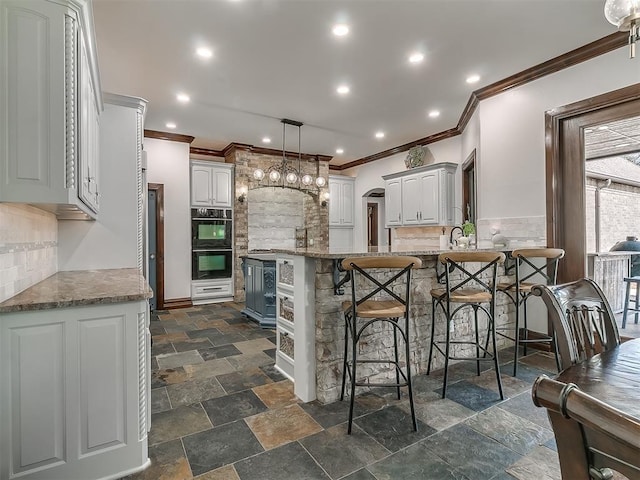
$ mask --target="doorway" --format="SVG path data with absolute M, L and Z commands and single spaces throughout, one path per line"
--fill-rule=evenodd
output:
M 377 250 L 378 244 L 378 203 L 367 203 L 367 223 L 368 241 L 367 243 L 369 251 Z
M 148 238 L 148 281 L 153 291 L 153 296 L 149 301 L 151 311 L 164 308 L 164 184 L 148 183 L 147 212 Z
M 593 125 L 616 121 L 635 116 L 640 109 L 640 83 L 631 86 L 549 111 L 545 115 L 546 139 L 546 166 L 547 242 L 550 247 L 564 248 L 566 254 L 558 269 L 558 282 L 566 282 L 576 280 L 587 276 L 587 259 L 586 222 L 584 130 Z

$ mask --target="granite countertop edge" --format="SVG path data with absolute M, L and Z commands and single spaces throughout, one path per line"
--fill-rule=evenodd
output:
M 124 268 L 122 269 L 87 270 L 59 272 L 32 286 L 12 297 L 0 303 L 0 313 L 7 313 L 104 304 L 121 303 L 144 300 L 152 297 L 153 293 L 146 280 L 137 268 Z
M 457 249 L 439 250 L 441 249 L 423 250 L 389 251 L 372 252 L 350 251 L 341 252 L 306 248 L 308 249 L 272 249 L 270 253 L 275 254 L 279 254 L 299 256 L 303 256 L 311 258 L 326 259 L 339 259 L 347 257 L 364 256 L 386 256 L 390 255 L 397 256 L 436 256 L 442 253 L 449 252 L 495 251 L 508 252 L 512 251 L 512 248 L 499 248 Z M 253 254 L 250 252 L 245 256 L 251 259 Z M 266 254 L 267 252 L 261 251 L 260 254 Z

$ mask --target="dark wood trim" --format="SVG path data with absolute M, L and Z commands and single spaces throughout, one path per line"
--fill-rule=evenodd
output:
M 470 194 L 471 196 L 468 174 L 469 170 L 473 170 L 474 193 L 473 206 L 473 213 L 472 217 L 473 223 L 477 223 L 478 216 L 477 215 L 477 180 L 476 157 L 476 150 L 475 148 L 465 160 L 462 165 L 462 175 L 463 187 L 462 191 L 463 195 L 463 201 L 462 205 L 463 215 L 463 221 L 466 220 L 472 221 L 470 218 L 467 218 L 465 207 L 470 204 Z
M 190 155 L 201 155 L 217 157 L 224 157 L 225 156 L 223 152 L 224 151 L 203 148 L 199 147 L 195 147 L 191 146 L 189 150 Z
M 377 160 L 399 153 L 406 151 L 415 146 L 425 145 L 453 137 L 462 133 L 455 128 L 453 128 L 415 141 L 381 152 L 338 166 L 339 171 L 365 164 Z
M 149 138 L 165 140 L 180 142 L 185 143 L 192 143 L 195 138 L 194 136 L 165 132 L 144 129 L 144 137 Z
M 164 309 L 168 309 L 187 308 L 193 306 L 191 298 L 187 297 L 186 298 L 166 299 L 164 305 Z
M 545 147 L 546 163 L 547 236 L 548 247 L 563 248 L 566 254 L 558 269 L 558 282 L 562 283 L 576 280 L 586 276 L 586 249 L 585 230 L 586 220 L 584 140 L 584 129 L 590 126 L 636 116 L 640 108 L 640 83 L 621 89 L 554 109 L 545 113 L 546 143 Z
M 165 288 L 164 283 L 164 184 L 148 183 L 148 190 L 156 191 L 156 290 L 155 295 L 156 297 L 157 309 L 162 309 L 166 308 L 165 304 L 164 293 Z
M 628 34 L 624 32 L 615 32 L 607 36 L 578 48 L 539 64 L 517 73 L 513 75 L 476 91 L 475 93 L 480 101 L 505 92 L 510 89 L 524 85 L 530 82 L 583 62 L 622 47 L 628 44 Z
M 473 92 L 470 97 L 465 108 L 462 113 L 456 127 L 366 157 L 338 166 L 336 170 L 343 170 L 361 165 L 406 151 L 415 146 L 424 145 L 456 136 L 462 133 L 475 111 L 480 101 L 500 94 L 510 89 L 524 85 L 530 82 L 606 53 L 627 45 L 629 36 L 624 32 L 616 32 L 607 36 L 525 70 Z

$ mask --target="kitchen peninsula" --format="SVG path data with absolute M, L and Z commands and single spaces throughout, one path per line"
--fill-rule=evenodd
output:
M 422 259 L 422 268 L 415 270 L 412 276 L 411 334 L 412 370 L 413 374 L 425 372 L 427 367 L 431 321 L 431 302 L 430 291 L 438 283 L 436 267 L 437 259 L 442 250 L 358 252 L 339 252 L 312 249 L 276 250 L 276 313 L 277 335 L 276 366 L 295 382 L 295 394 L 305 402 L 316 399 L 325 404 L 339 399 L 344 342 L 344 323 L 341 307 L 342 301 L 350 299 L 350 285 L 337 286 L 345 274 L 337 269 L 340 260 L 348 256 L 373 255 L 411 255 Z M 513 307 L 503 294 L 497 297 L 496 327 L 514 326 L 513 315 L 507 315 Z M 366 339 L 366 352 L 387 350 L 391 348 L 387 339 L 380 335 L 374 335 Z M 453 336 L 463 340 L 474 331 L 468 327 L 472 317 L 456 321 Z M 370 380 L 388 378 L 394 370 L 379 371 L 372 368 L 366 375 Z M 444 338 L 446 332 L 444 321 L 436 324 L 436 336 Z M 435 369 L 442 367 L 444 363 L 442 356 L 434 356 Z M 498 342 L 498 348 L 508 346 L 508 340 L 501 338 Z M 505 275 L 502 268 L 500 275 Z
M 145 468 L 149 463 L 147 448 L 147 432 L 150 426 L 150 380 L 150 347 L 148 301 L 152 293 L 146 280 L 136 268 L 59 272 L 0 304 L 0 445 L 0 478 L 59 479 L 86 478 L 119 478 Z

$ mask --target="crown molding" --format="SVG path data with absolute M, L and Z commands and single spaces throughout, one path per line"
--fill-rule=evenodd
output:
M 195 138 L 194 136 L 165 132 L 144 129 L 144 137 L 156 139 L 166 140 L 178 142 L 191 144 Z
M 518 87 L 543 77 L 557 72 L 627 45 L 629 35 L 625 32 L 615 32 L 607 36 L 527 69 L 487 86 L 472 92 L 468 101 L 460 117 L 456 127 L 359 159 L 339 166 L 331 167 L 332 170 L 344 170 L 358 166 L 396 154 L 406 151 L 415 146 L 424 145 L 456 136 L 463 132 L 478 106 L 480 101 L 500 94 L 510 89 Z

